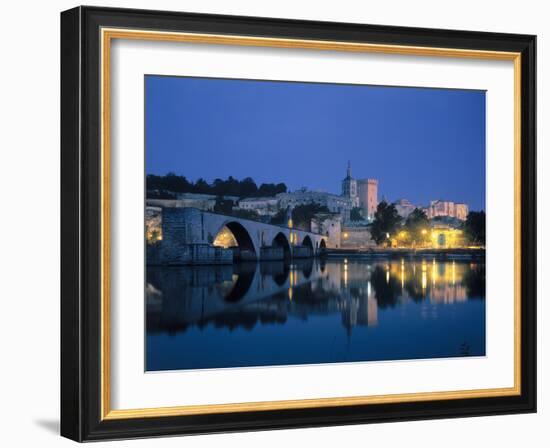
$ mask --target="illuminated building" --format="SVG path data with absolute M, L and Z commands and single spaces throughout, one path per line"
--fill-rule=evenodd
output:
M 359 200 L 359 205 L 362 210 L 363 216 L 370 220 L 372 220 L 377 209 L 378 203 L 378 179 L 358 179 L 357 182 L 357 193 Z
M 444 224 L 436 224 L 431 230 L 431 241 L 432 247 L 437 248 L 458 248 L 466 246 L 466 241 L 465 236 L 463 230 L 459 229 L 453 228 Z
M 463 203 L 457 203 L 450 201 L 435 200 L 430 202 L 430 205 L 426 208 L 426 213 L 429 219 L 432 219 L 436 217 L 449 217 L 458 219 L 463 221 L 466 220 L 467 216 L 469 212 L 469 208 L 467 204 Z
M 376 243 L 372 239 L 371 235 L 370 228 L 366 226 L 349 226 L 345 225 L 347 226 L 342 227 L 341 240 L 341 248 L 358 249 L 365 249 L 369 248 L 376 247 Z
M 162 209 L 158 207 L 154 207 L 147 206 L 145 209 L 145 215 L 146 239 L 148 243 L 154 243 L 158 241 L 162 240 Z

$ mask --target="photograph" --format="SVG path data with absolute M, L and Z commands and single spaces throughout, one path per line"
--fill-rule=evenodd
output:
M 159 371 L 372 362 L 486 356 L 486 90 L 478 90 L 270 80 L 144 75 L 145 202 L 144 233 L 145 267 L 145 372 Z

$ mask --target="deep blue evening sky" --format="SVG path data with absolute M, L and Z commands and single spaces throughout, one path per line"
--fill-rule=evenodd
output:
M 172 171 L 194 181 L 201 177 L 210 182 L 217 178 L 225 179 L 231 175 L 236 178 L 252 177 L 257 184 L 285 182 L 290 190 L 306 187 L 340 194 L 348 159 L 352 165 L 352 173 L 355 178 L 379 178 L 379 199 L 385 196 L 390 201 L 405 197 L 417 205 L 426 205 L 431 199 L 444 199 L 468 203 L 472 210 L 485 209 L 485 91 L 410 88 L 172 77 L 145 76 L 146 100 L 145 122 L 146 130 L 146 173 L 162 175 Z

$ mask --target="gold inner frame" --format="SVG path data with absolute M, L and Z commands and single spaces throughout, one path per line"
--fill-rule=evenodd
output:
M 101 381 L 101 419 L 121 419 L 151 417 L 176 416 L 270 410 L 301 409 L 307 408 L 439 400 L 510 396 L 521 394 L 521 295 L 520 246 L 521 224 L 521 53 L 461 49 L 328 41 L 187 33 L 149 31 L 130 29 L 101 28 L 101 35 L 101 231 Z M 514 65 L 514 266 L 514 387 L 449 391 L 342 397 L 203 405 L 195 405 L 130 409 L 110 409 L 110 386 L 110 218 L 110 54 L 112 39 L 121 39 L 249 46 L 390 54 L 500 60 L 513 61 Z

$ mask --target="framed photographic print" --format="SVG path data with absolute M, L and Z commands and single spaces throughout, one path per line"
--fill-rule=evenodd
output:
M 62 324 L 61 434 L 77 441 L 532 412 L 536 411 L 536 317 L 535 36 L 88 7 L 80 7 L 61 13 Z

